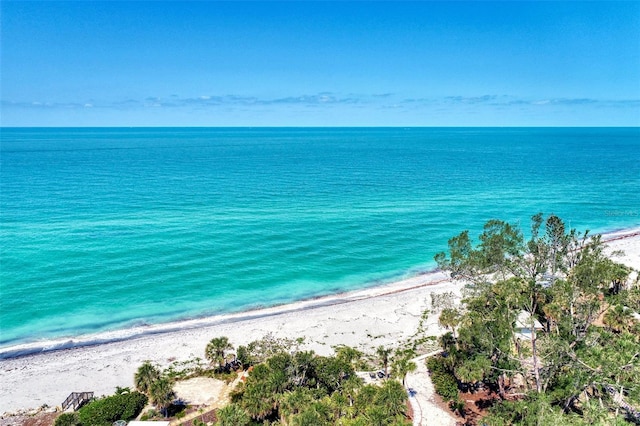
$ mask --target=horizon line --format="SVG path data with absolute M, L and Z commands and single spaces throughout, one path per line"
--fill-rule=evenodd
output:
M 219 129 L 328 129 L 349 129 L 368 128 L 391 129 L 398 129 L 457 128 L 617 128 L 640 129 L 640 124 L 636 125 L 583 125 L 579 126 L 573 125 L 485 125 L 429 126 L 430 125 L 390 125 L 386 126 L 368 125 L 341 125 L 333 126 L 329 125 L 307 126 L 279 125 L 264 125 L 258 126 L 244 125 L 216 126 L 196 125 L 190 126 L 186 125 L 164 126 L 147 126 L 143 125 L 137 126 L 116 125 L 94 126 L 83 125 L 73 126 L 10 126 L 0 125 L 0 129 L 79 129 L 83 128 L 102 129 L 169 129 L 182 128 Z

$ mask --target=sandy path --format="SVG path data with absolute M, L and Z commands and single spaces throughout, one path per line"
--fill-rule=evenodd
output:
M 410 399 L 414 412 L 414 426 L 456 426 L 456 419 L 447 411 L 443 410 L 435 401 L 437 397 L 425 363 L 426 358 L 440 352 L 438 351 L 433 353 L 424 355 L 413 359 L 417 366 L 416 371 L 407 374 L 405 381 L 405 387 L 413 391 Z

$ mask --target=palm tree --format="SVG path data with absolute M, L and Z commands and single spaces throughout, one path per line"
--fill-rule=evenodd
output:
M 382 407 L 378 406 L 372 406 L 366 410 L 365 417 L 368 425 L 373 426 L 387 426 L 389 422 L 389 418 Z
M 136 389 L 142 393 L 149 395 L 150 390 L 154 382 L 160 378 L 160 371 L 151 362 L 147 360 L 140 366 L 134 376 L 134 381 Z
M 355 406 L 358 414 L 364 414 L 369 407 L 373 405 L 378 390 L 377 386 L 370 384 L 361 387 L 358 392 L 355 401 Z
M 341 422 L 340 424 L 346 426 L 371 426 L 368 419 L 363 415 L 352 419 L 348 419 Z
M 385 347 L 381 345 L 376 349 L 376 353 L 380 358 L 381 363 L 384 369 L 385 377 L 385 378 L 388 377 L 388 373 L 389 355 L 390 355 L 392 350 Z
M 616 305 L 614 309 L 609 309 L 606 313 L 604 317 L 603 322 L 612 330 L 619 333 L 623 331 L 629 331 L 632 327 L 634 320 L 630 310 L 625 309 L 622 305 Z
M 456 338 L 456 329 L 460 322 L 460 314 L 458 310 L 454 308 L 446 308 L 442 310 L 438 319 L 439 325 L 447 329 L 450 329 L 454 338 Z
M 330 397 L 330 405 L 332 412 L 332 421 L 335 423 L 338 419 L 343 417 L 348 416 L 353 413 L 353 411 L 350 406 L 350 402 L 349 398 L 340 392 L 334 392 Z
M 292 391 L 286 392 L 279 397 L 279 412 L 282 422 L 286 424 L 290 416 L 297 414 L 304 410 L 314 401 L 314 397 L 312 393 L 308 388 L 301 387 L 297 387 Z
M 374 406 L 382 408 L 388 419 L 392 418 L 400 414 L 405 414 L 406 408 L 407 394 L 402 385 L 398 382 L 394 380 L 390 380 L 385 382 L 383 386 L 378 391 L 374 400 Z
M 242 406 L 253 419 L 258 420 L 262 420 L 272 414 L 278 405 L 278 400 L 279 396 L 275 388 L 276 384 L 272 377 L 273 373 L 269 367 L 265 364 L 258 364 L 253 369 L 246 382 L 241 402 Z
M 290 365 L 286 369 L 290 379 L 295 386 L 302 386 L 306 384 L 307 378 L 307 374 L 312 368 L 314 355 L 314 351 L 307 351 L 303 352 L 298 352 L 292 357 Z
M 251 421 L 251 419 L 247 412 L 241 407 L 238 404 L 232 403 L 218 410 L 216 413 L 217 422 L 216 425 L 223 426 L 247 426 Z
M 153 383 L 150 390 L 150 397 L 151 401 L 158 409 L 164 413 L 165 417 L 169 416 L 168 415 L 168 408 L 172 403 L 175 398 L 175 393 L 173 389 L 172 384 L 167 378 L 160 378 Z
M 416 370 L 417 366 L 415 362 L 411 361 L 411 353 L 403 353 L 401 354 L 397 354 L 392 363 L 392 371 L 395 378 L 401 378 L 403 387 L 405 384 L 405 379 L 407 374 Z
M 312 403 L 302 412 L 296 415 L 291 417 L 290 426 L 328 426 L 332 424 L 331 420 L 331 407 L 323 400 Z
M 221 337 L 213 338 L 207 345 L 205 351 L 205 356 L 209 361 L 218 363 L 218 368 L 221 369 L 226 360 L 225 355 L 225 351 L 234 349 L 227 337 L 223 336 Z
M 344 361 L 352 365 L 356 368 L 361 361 L 364 354 L 360 351 L 354 348 L 348 346 L 342 345 L 338 345 L 340 346 L 334 347 L 335 353 L 335 357 Z
M 363 380 L 359 377 L 355 375 L 350 375 L 347 379 L 343 381 L 342 386 L 340 391 L 348 400 L 348 404 L 350 408 L 354 409 L 349 411 L 355 415 L 355 399 L 358 391 L 363 385 Z

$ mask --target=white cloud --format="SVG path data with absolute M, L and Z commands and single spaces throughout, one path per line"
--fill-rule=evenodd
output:
M 474 96 L 463 96 L 459 95 L 405 98 L 393 93 L 351 94 L 343 95 L 326 91 L 315 94 L 302 94 L 280 97 L 265 97 L 229 94 L 225 95 L 202 95 L 195 97 L 183 97 L 176 95 L 171 95 L 167 98 L 152 96 L 137 99 L 131 98 L 114 101 L 103 101 L 92 99 L 88 101 L 68 102 L 56 102 L 36 100 L 30 101 L 1 101 L 2 108 L 63 109 L 73 109 L 94 108 L 132 111 L 146 108 L 185 109 L 206 110 L 220 108 L 238 111 L 242 110 L 270 108 L 274 110 L 280 110 L 288 108 L 319 108 L 328 109 L 340 106 L 355 108 L 376 108 L 395 109 L 406 108 L 412 110 L 434 110 L 434 108 L 445 108 L 449 110 L 463 106 L 468 109 L 478 110 L 483 109 L 521 107 L 519 108 L 586 107 L 618 108 L 634 110 L 640 108 L 640 99 L 617 100 L 585 98 L 530 98 L 518 96 L 489 94 Z

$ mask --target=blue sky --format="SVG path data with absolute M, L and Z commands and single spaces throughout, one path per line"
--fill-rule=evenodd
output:
M 640 125 L 640 2 L 378 2 L 129 2 L 121 1 L 25 2 L 1 1 L 1 97 L 2 126 L 636 126 Z

